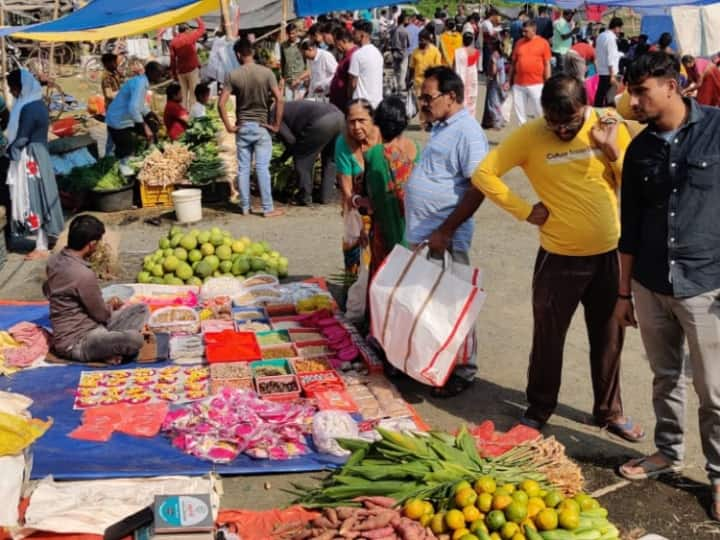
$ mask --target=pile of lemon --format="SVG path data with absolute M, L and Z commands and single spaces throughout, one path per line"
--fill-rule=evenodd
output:
M 581 493 L 572 498 L 565 498 L 559 491 L 545 491 L 535 480 L 526 480 L 518 484 L 497 485 L 493 476 L 480 477 L 472 486 L 467 480 L 454 485 L 452 500 L 447 501 L 452 509 L 438 512 L 432 502 L 416 499 L 408 500 L 404 506 L 404 515 L 429 527 L 438 537 L 453 540 L 581 540 L 585 538 L 616 538 L 616 528 L 607 522 L 607 511 L 594 499 L 587 494 Z M 606 531 L 600 531 L 606 523 Z

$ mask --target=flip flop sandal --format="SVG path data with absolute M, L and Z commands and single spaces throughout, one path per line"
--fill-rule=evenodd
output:
M 541 431 L 545 424 L 537 420 L 528 417 L 524 415 L 519 419 L 519 424 L 523 425 L 530 428 L 534 429 L 537 431 Z
M 460 394 L 469 388 L 474 382 L 452 374 L 446 383 L 443 387 L 434 387 L 431 391 L 431 396 L 437 398 L 444 399 L 454 397 Z
M 682 469 L 682 465 L 678 464 L 667 463 L 663 465 L 659 465 L 648 460 L 652 456 L 644 456 L 620 466 L 617 473 L 624 478 L 631 481 L 644 480 L 654 478 L 664 474 L 677 473 Z M 630 473 L 624 469 L 630 464 L 631 467 L 640 467 L 643 472 L 637 473 Z
M 643 430 L 638 436 L 633 433 L 634 424 L 631 417 L 627 417 L 626 423 L 612 422 L 607 423 L 603 426 L 607 431 L 629 442 L 634 443 L 642 441 L 645 437 L 645 433 Z

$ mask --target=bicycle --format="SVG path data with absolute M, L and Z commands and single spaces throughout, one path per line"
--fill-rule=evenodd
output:
M 7 37 L 6 42 L 7 50 L 12 50 L 16 63 L 22 67 L 27 67 L 31 62 L 38 67 L 39 71 L 43 73 L 50 73 L 50 65 L 51 53 L 54 60 L 52 77 L 67 77 L 75 74 L 75 51 L 73 47 L 65 43 L 35 42 L 13 41 Z
M 96 50 L 100 54 L 94 54 L 88 58 L 83 67 L 85 79 L 93 83 L 100 83 L 104 69 L 101 58 L 103 53 L 115 53 L 118 57 L 118 71 L 125 79 L 130 75 L 131 63 L 127 56 L 127 48 L 124 40 L 104 40 Z

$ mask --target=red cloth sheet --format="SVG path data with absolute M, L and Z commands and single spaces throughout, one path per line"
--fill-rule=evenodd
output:
M 133 436 L 146 437 L 153 437 L 157 435 L 168 410 L 168 403 L 160 402 L 161 403 L 138 404 L 119 404 L 103 406 L 88 409 L 84 411 L 81 425 L 68 435 L 73 438 L 98 442 L 106 442 L 115 430 Z

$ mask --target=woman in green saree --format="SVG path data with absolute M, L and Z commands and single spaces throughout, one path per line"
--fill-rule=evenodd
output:
M 375 125 L 379 128 L 383 143 L 375 145 L 365 153 L 365 170 L 364 179 L 368 205 L 371 213 L 370 246 L 371 253 L 370 272 L 370 279 L 397 243 L 405 246 L 404 187 L 420 154 L 418 145 L 403 135 L 408 123 L 404 101 L 396 95 L 385 99 L 379 104 L 374 114 Z

